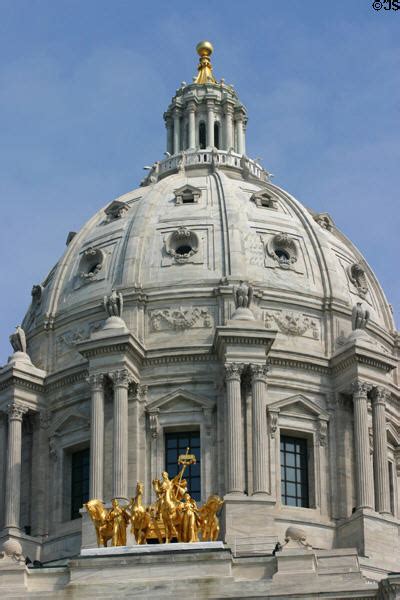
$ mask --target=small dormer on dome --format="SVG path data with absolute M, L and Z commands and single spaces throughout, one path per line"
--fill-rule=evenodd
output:
M 227 85 L 223 79 L 219 82 L 214 77 L 210 60 L 210 56 L 213 50 L 211 43 L 203 41 L 197 45 L 197 50 L 200 56 L 200 62 L 198 68 L 198 74 L 194 79 L 192 84 L 183 83 L 176 93 L 164 116 L 167 132 L 167 154 L 174 155 L 187 150 L 217 149 L 234 152 L 242 156 L 246 154 L 245 132 L 247 121 L 247 111 L 239 99 L 232 85 Z

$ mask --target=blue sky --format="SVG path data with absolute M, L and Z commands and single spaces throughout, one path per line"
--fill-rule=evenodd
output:
M 87 0 L 0 0 L 0 167 L 1 227 L 0 364 L 11 354 L 7 336 L 22 319 L 29 304 L 32 285 L 41 281 L 63 252 L 68 231 L 79 229 L 94 212 L 118 195 L 136 187 L 143 176 L 143 166 L 163 157 L 165 132 L 162 115 L 181 80 L 190 81 L 196 70 L 195 44 L 201 39 L 210 39 L 214 45 L 213 65 L 216 76 L 234 84 L 249 112 L 247 151 L 251 157 L 262 157 L 265 168 L 276 175 L 274 181 L 316 211 L 328 211 L 336 223 L 362 251 L 379 278 L 398 317 L 400 308 L 399 247 L 399 209 L 400 11 L 373 11 L 371 0 L 334 1 L 252 1 L 150 2 Z

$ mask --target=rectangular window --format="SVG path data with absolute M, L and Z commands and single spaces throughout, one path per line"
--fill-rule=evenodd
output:
M 190 432 L 173 432 L 165 434 L 165 469 L 171 478 L 178 474 L 182 467 L 178 463 L 178 455 L 185 454 L 188 446 L 190 449 L 190 454 L 196 455 L 196 464 L 190 466 L 185 469 L 183 477 L 187 481 L 188 487 L 188 491 L 193 498 L 197 501 L 201 500 L 200 456 L 200 434 L 197 430 Z
M 80 517 L 79 509 L 82 508 L 83 504 L 89 500 L 89 455 L 89 448 L 83 450 L 74 452 L 71 455 L 71 513 L 70 518 L 75 519 Z
M 305 507 L 309 507 L 308 480 L 308 468 L 307 463 L 308 459 L 307 444 L 306 439 L 292 437 L 282 435 L 280 441 L 281 469 L 281 493 L 282 503 L 289 506 Z

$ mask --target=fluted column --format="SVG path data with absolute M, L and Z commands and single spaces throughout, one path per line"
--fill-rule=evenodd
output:
M 370 385 L 365 382 L 357 379 L 353 384 L 353 398 L 355 451 L 357 495 L 357 508 L 373 508 L 373 489 L 370 459 L 368 421 L 368 400 L 367 395 Z
M 231 106 L 227 105 L 225 108 L 225 148 L 228 152 L 234 146 L 233 137 L 233 110 Z
M 5 509 L 5 527 L 10 527 L 19 528 L 20 524 L 20 506 L 21 484 L 21 459 L 22 437 L 22 422 L 23 416 L 28 410 L 24 405 L 18 402 L 13 402 L 9 405 L 8 428 L 7 462 L 6 471 L 6 486 Z
M 227 441 L 226 445 L 227 467 L 227 482 L 226 489 L 227 493 L 244 493 L 244 449 L 242 419 L 241 400 L 241 374 L 243 370 L 243 365 L 235 363 L 230 363 L 225 365 L 227 416 Z
M 127 369 L 122 369 L 112 372 L 110 375 L 114 385 L 113 429 L 113 497 L 127 497 L 128 489 L 128 389 L 130 381 L 129 375 Z
M 269 453 L 267 429 L 266 406 L 266 379 L 268 371 L 268 365 L 251 365 L 252 383 L 252 432 L 253 480 L 253 494 L 268 493 L 269 489 L 268 481 L 269 465 Z
M 176 110 L 174 112 L 173 120 L 174 124 L 173 139 L 173 153 L 176 154 L 180 152 L 180 111 Z
M 167 152 L 171 154 L 173 153 L 173 133 L 172 120 L 169 116 L 165 121 L 167 136 Z
M 104 388 L 103 384 L 104 380 L 104 375 L 100 373 L 89 375 L 88 380 L 91 390 L 91 435 L 90 458 L 90 492 L 89 494 L 91 499 L 103 499 L 103 480 L 104 458 Z
M 238 154 L 242 154 L 244 153 L 243 148 L 243 118 L 241 114 L 237 114 L 236 117 L 235 125 L 236 131 L 236 150 Z
M 194 149 L 196 145 L 196 129 L 195 108 L 196 106 L 194 102 L 190 102 L 188 105 L 188 116 L 189 132 L 189 136 L 188 145 L 190 149 Z
M 212 101 L 207 101 L 207 146 L 212 148 L 213 146 L 214 148 L 214 105 Z
M 390 495 L 388 465 L 387 448 L 386 417 L 386 400 L 389 392 L 384 388 L 378 387 L 373 389 L 372 398 L 373 439 L 374 440 L 373 449 L 374 480 L 375 488 L 375 511 L 385 514 L 390 514 L 391 510 L 390 503 Z

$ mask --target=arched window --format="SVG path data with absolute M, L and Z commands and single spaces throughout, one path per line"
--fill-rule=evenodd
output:
M 220 147 L 220 126 L 218 122 L 215 122 L 214 125 L 214 145 L 218 150 Z
M 199 124 L 199 145 L 200 149 L 205 149 L 206 147 L 206 126 L 204 122 L 202 120 Z

